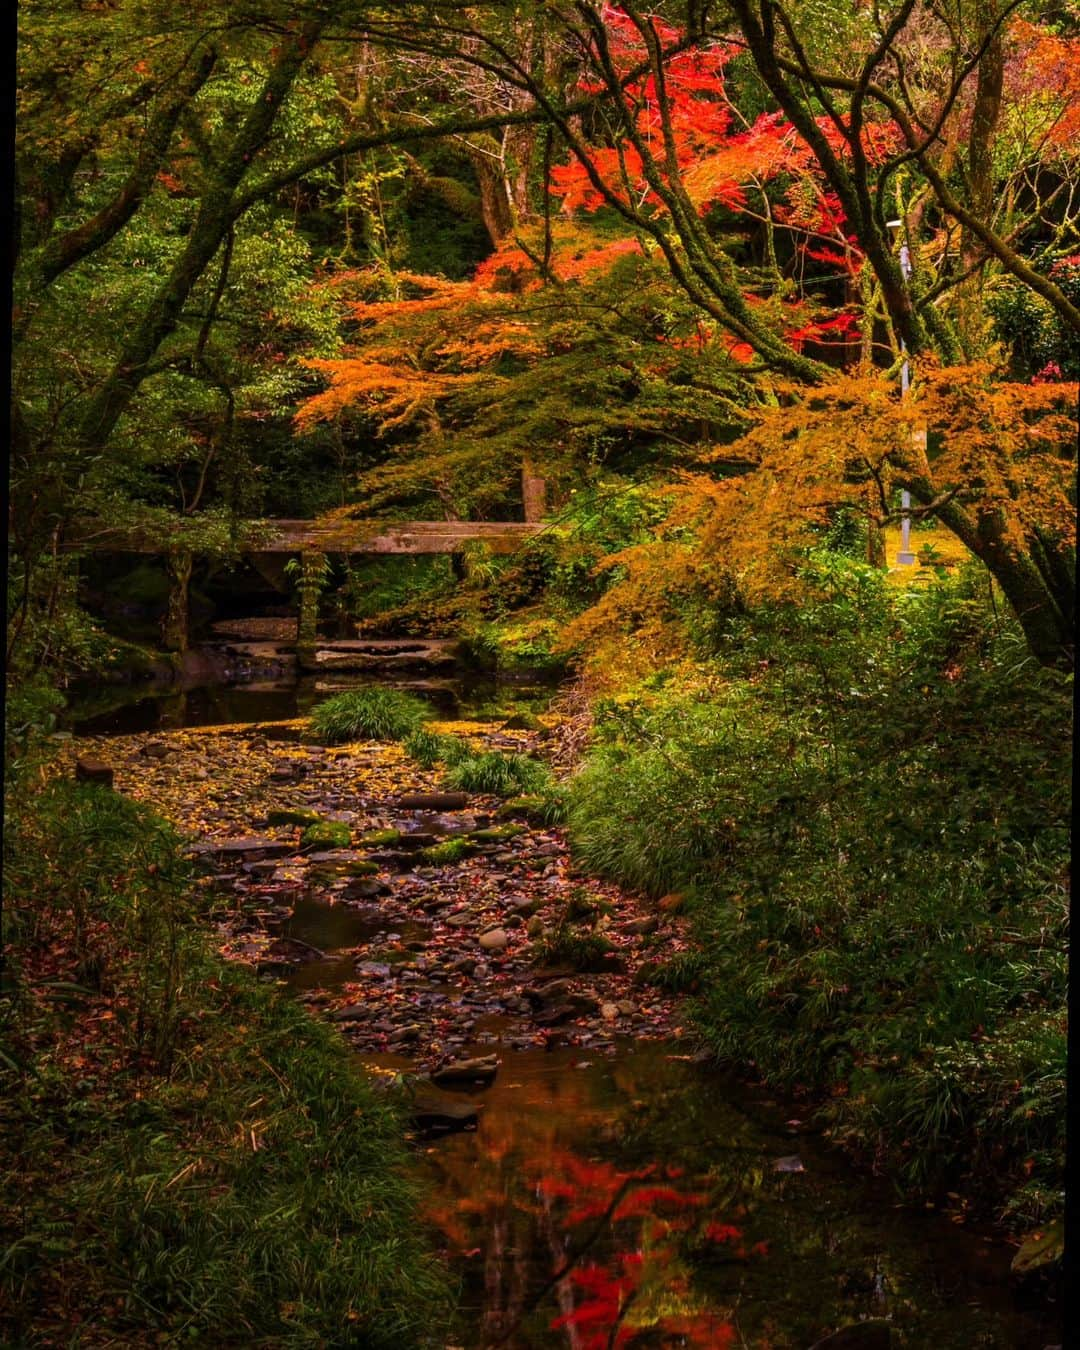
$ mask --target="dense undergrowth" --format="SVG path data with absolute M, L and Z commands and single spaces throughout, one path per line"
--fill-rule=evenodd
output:
M 239 968 L 213 956 L 202 922 L 204 914 L 171 829 L 145 809 L 104 788 L 60 783 L 29 789 L 25 779 L 9 796 L 5 843 L 8 962 L 3 985 L 0 1065 L 4 1183 L 0 1206 L 6 1241 L 0 1257 L 0 1339 L 6 1344 L 95 1346 L 186 1341 L 204 1345 L 425 1346 L 445 1319 L 449 1293 L 416 1225 L 397 1112 L 356 1071 L 340 1038 Z
M 968 1185 L 1019 1221 L 1038 1220 L 1060 1207 L 1064 1126 L 1065 1004 L 1071 688 L 1069 680 L 1037 666 L 1011 623 L 998 613 L 978 571 L 920 589 L 894 590 L 873 569 L 822 551 L 806 577 L 817 599 L 730 619 L 709 660 L 678 680 L 660 676 L 599 706 L 594 749 L 572 786 L 570 833 L 581 866 L 655 896 L 686 892 L 699 950 L 661 975 L 671 987 L 695 990 L 698 1027 L 715 1054 L 823 1099 L 831 1133 L 918 1186 Z

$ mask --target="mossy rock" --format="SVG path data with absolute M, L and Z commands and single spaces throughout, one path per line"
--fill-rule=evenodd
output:
M 309 808 L 275 808 L 268 812 L 267 819 L 268 825 L 299 825 L 308 826 L 320 823 L 321 817 L 316 810 Z
M 538 795 L 525 795 L 508 800 L 499 807 L 496 813 L 498 819 L 503 820 L 523 819 L 535 824 L 542 824 L 545 807 L 545 799 Z
M 458 837 L 443 842 L 420 851 L 419 856 L 425 864 L 437 866 L 452 864 L 461 861 L 476 851 L 476 845 L 468 839 Z
M 497 843 L 507 841 L 528 832 L 523 825 L 506 824 L 501 826 L 480 829 L 470 832 L 469 838 L 479 843 Z
M 323 848 L 328 849 L 349 847 L 351 840 L 351 832 L 347 824 L 338 821 L 318 820 L 303 831 L 300 840 L 301 847 Z
M 401 831 L 394 828 L 384 828 L 367 831 L 359 837 L 359 842 L 362 846 L 373 847 L 391 846 L 400 841 Z
M 544 729 L 543 724 L 534 714 L 527 710 L 521 710 L 512 714 L 502 725 L 502 730 L 520 730 L 536 732 Z

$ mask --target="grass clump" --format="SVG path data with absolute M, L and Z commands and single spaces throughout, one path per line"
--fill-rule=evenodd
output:
M 456 736 L 437 733 L 422 727 L 410 734 L 404 743 L 405 752 L 423 768 L 431 768 L 440 763 L 450 766 L 457 764 L 472 756 L 473 752 L 467 742 Z
M 706 954 L 700 950 L 692 949 L 681 953 L 660 965 L 650 979 L 651 984 L 668 992 L 677 994 L 698 992 L 707 976 L 709 964 Z
M 538 942 L 536 949 L 537 959 L 540 965 L 563 966 L 568 967 L 580 973 L 603 973 L 612 969 L 612 956 L 615 951 L 613 944 L 601 934 L 592 931 L 580 932 L 564 921 Z
M 524 794 L 542 794 L 553 785 L 551 775 L 546 766 L 524 754 L 503 755 L 497 752 L 489 752 L 464 759 L 450 768 L 447 778 L 448 786 L 456 790 L 502 797 L 507 797 Z
M 238 966 L 220 961 L 210 948 L 176 837 L 163 821 L 106 789 L 59 784 L 9 805 L 6 851 L 11 959 L 1 1000 L 6 1036 L 0 1063 L 0 1149 L 5 1164 L 0 1223 L 19 1237 L 8 1246 L 0 1273 L 0 1341 L 6 1344 L 80 1343 L 91 1327 L 95 1344 L 305 1345 L 359 1344 L 390 1350 L 431 1345 L 430 1326 L 445 1319 L 448 1288 L 416 1225 L 416 1196 L 403 1174 L 405 1156 L 397 1110 L 356 1070 L 344 1041 Z
M 430 705 L 417 697 L 396 689 L 372 687 L 337 694 L 317 705 L 312 711 L 310 721 L 313 732 L 325 744 L 335 744 L 358 740 L 398 741 L 407 738 L 434 715 Z

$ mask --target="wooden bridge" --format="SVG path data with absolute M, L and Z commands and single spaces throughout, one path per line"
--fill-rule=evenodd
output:
M 326 556 L 430 555 L 447 554 L 459 562 L 466 544 L 481 543 L 494 554 L 512 554 L 541 529 L 546 486 L 543 479 L 522 473 L 523 522 L 358 520 L 345 518 L 314 520 L 274 519 L 248 522 L 244 533 L 248 541 L 238 548 L 271 581 L 284 576 L 280 560 L 289 556 L 299 558 L 300 572 L 296 587 L 299 600 L 298 650 L 315 647 L 322 568 Z M 189 644 L 189 584 L 195 547 L 147 529 L 114 529 L 87 522 L 70 537 L 65 547 L 81 551 L 154 554 L 164 557 L 170 580 L 169 604 L 162 632 L 166 649 L 184 652 Z

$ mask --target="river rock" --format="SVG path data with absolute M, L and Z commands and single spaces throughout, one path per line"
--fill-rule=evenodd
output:
M 294 725 L 257 724 L 251 729 L 267 740 L 281 742 L 300 742 L 302 734 L 302 728 Z
M 296 781 L 304 776 L 307 770 L 306 765 L 301 761 L 295 760 L 277 762 L 271 766 L 269 777 L 272 782 L 287 783 Z
M 391 888 L 387 883 L 371 878 L 347 881 L 340 891 L 341 898 L 350 901 L 375 899 L 391 894 Z
M 409 1112 L 413 1124 L 422 1129 L 445 1131 L 461 1130 L 476 1125 L 482 1106 L 467 1100 L 432 1091 L 418 1091 Z
M 214 839 L 199 841 L 189 846 L 188 853 L 198 860 L 213 863 L 223 862 L 227 863 L 252 862 L 267 858 L 287 857 L 295 852 L 295 846 L 288 842 L 257 836 L 245 836 L 234 838 Z
M 156 759 L 163 759 L 177 750 L 163 741 L 150 741 L 141 747 L 139 753 L 144 757 Z
M 606 1002 L 601 1005 L 601 1015 L 605 1021 L 609 1022 L 617 1020 L 620 1014 L 619 1007 L 614 1003 Z
M 387 979 L 391 973 L 391 965 L 384 963 L 368 960 L 359 962 L 355 967 L 356 975 L 367 976 L 378 979 Z
M 625 925 L 625 931 L 637 935 L 647 935 L 656 932 L 659 927 L 659 920 L 657 916 L 653 915 L 634 920 Z
M 632 978 L 633 986 L 642 987 L 655 983 L 661 970 L 661 963 L 657 961 L 645 961 L 639 965 Z
M 507 947 L 509 939 L 504 929 L 497 927 L 482 933 L 479 938 L 480 946 L 489 951 L 501 951 Z
M 541 937 L 544 932 L 544 924 L 542 919 L 538 915 L 529 919 L 526 928 L 527 935 L 531 938 L 535 939 Z
M 498 1060 L 496 1054 L 470 1059 L 458 1060 L 445 1065 L 434 1071 L 431 1075 L 432 1082 L 440 1086 L 459 1084 L 490 1084 L 496 1076 L 498 1069 Z
M 112 788 L 114 780 L 114 770 L 99 759 L 86 756 L 77 758 L 75 766 L 75 778 L 78 782 L 98 784 Z
M 502 724 L 501 729 L 505 731 L 512 730 L 539 731 L 544 727 L 536 716 L 527 711 L 521 711 L 512 715 Z

